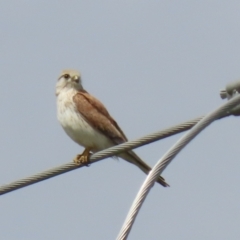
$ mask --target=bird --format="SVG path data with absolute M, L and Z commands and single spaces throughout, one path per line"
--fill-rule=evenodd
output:
M 111 116 L 103 104 L 99 100 L 89 93 L 83 88 L 81 75 L 79 71 L 68 69 L 67 70 L 63 70 L 58 78 L 56 85 L 57 111 L 57 118 L 67 135 L 75 142 L 85 148 L 83 152 L 75 157 L 73 161 L 77 165 L 86 164 L 90 163 L 89 159 L 91 154 L 128 141 L 126 136 L 117 123 Z M 115 157 L 119 157 L 133 164 L 140 168 L 146 175 L 151 171 L 151 167 L 146 163 L 133 151 L 131 150 L 119 154 Z M 160 184 L 165 187 L 169 186 L 163 177 L 159 176 L 156 181 Z

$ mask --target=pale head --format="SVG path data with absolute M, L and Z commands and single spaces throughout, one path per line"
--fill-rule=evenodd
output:
M 61 90 L 66 89 L 72 89 L 81 90 L 83 89 L 81 81 L 81 77 L 80 72 L 76 71 L 77 70 L 73 70 L 67 69 L 69 70 L 63 70 L 60 75 L 57 82 L 56 87 L 56 95 L 58 95 L 59 94 Z

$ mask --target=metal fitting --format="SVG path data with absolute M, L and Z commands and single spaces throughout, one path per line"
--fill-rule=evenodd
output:
M 226 99 L 227 98 L 228 100 L 232 98 L 240 93 L 240 80 L 232 82 L 228 84 L 227 84 L 225 89 L 220 91 L 220 95 L 222 99 Z M 231 114 L 236 116 L 240 116 L 240 105 L 233 108 L 233 109 L 228 112 L 231 113 Z

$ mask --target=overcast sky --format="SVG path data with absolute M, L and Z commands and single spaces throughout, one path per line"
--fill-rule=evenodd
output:
M 52 1 L 13 0 L 0 2 L 0 104 L 1 120 L 0 185 L 14 181 L 71 161 L 83 148 L 74 143 L 63 131 L 56 118 L 55 84 L 58 76 L 62 69 L 73 68 L 81 71 L 84 88 L 102 101 L 128 137 L 132 140 L 208 113 L 225 102 L 219 97 L 219 92 L 227 83 L 240 78 L 240 1 L 211 1 L 207 0 L 197 1 L 144 1 L 140 0 L 124 1 Z M 214 123 L 205 130 L 184 149 L 164 172 L 163 175 L 171 187 L 166 189 L 156 184 L 149 194 L 131 231 L 129 239 L 227 240 L 240 239 L 240 194 L 239 185 L 240 181 L 239 118 L 230 117 Z M 92 165 L 7 194 L 0 197 L 0 238 L 5 240 L 80 239 L 115 239 L 118 234 L 136 194 L 146 177 L 138 168 L 120 159 L 119 161 L 110 158 Z M 135 150 L 152 167 L 158 160 L 184 133 Z

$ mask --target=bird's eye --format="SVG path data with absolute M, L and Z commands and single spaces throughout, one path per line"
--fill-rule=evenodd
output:
M 68 74 L 64 74 L 63 77 L 67 79 L 71 76 Z

